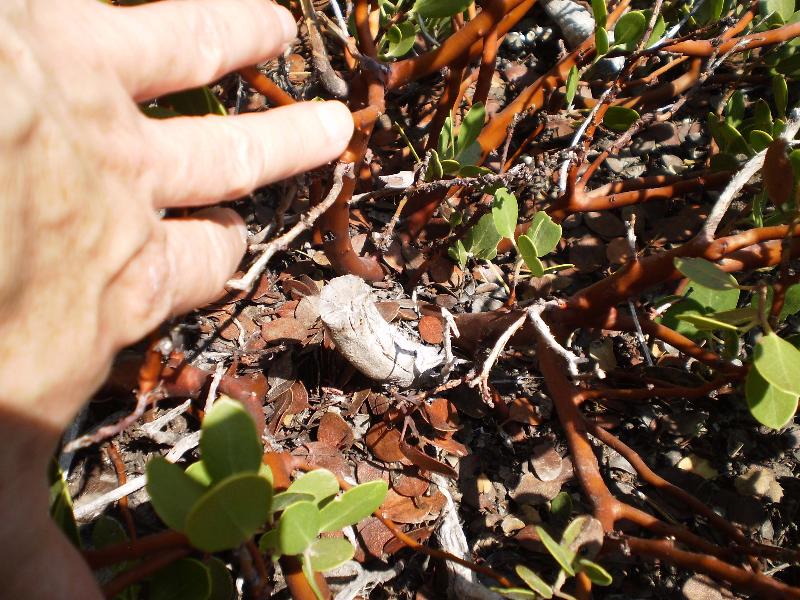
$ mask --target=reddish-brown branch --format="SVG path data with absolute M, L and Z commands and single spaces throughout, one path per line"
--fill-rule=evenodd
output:
M 140 538 L 134 541 L 128 541 L 112 545 L 99 550 L 83 550 L 83 557 L 93 570 L 99 569 L 125 561 L 136 560 L 155 553 L 178 548 L 189 548 L 188 541 L 185 535 L 171 530 L 170 530 Z
M 473 97 L 473 103 L 486 103 L 489 93 L 493 76 L 495 71 L 498 43 L 498 26 L 504 15 L 505 8 L 503 4 L 502 0 L 490 0 L 484 4 L 483 11 L 487 12 L 492 19 L 492 25 L 484 37 L 481 62 L 475 90 Z
M 730 51 L 741 52 L 756 48 L 788 41 L 800 35 L 800 23 L 792 23 L 772 30 L 751 34 L 737 38 L 733 38 L 715 47 L 713 40 L 688 40 L 664 47 L 663 51 L 691 56 L 702 57 L 707 57 L 713 54 L 723 54 Z
M 482 50 L 482 40 L 495 24 L 493 15 L 483 9 L 462 28 L 448 38 L 436 49 L 419 56 L 398 61 L 392 64 L 390 73 L 386 82 L 387 89 L 394 90 L 411 81 L 423 77 L 453 64 L 479 55 Z M 537 0 L 501 0 L 504 16 L 498 26 L 498 35 L 503 35 L 521 19 Z
M 275 106 L 285 106 L 293 104 L 297 102 L 295 99 L 283 90 L 269 78 L 254 67 L 245 67 L 238 72 L 248 83 L 255 90 L 266 97 L 269 102 Z
M 117 479 L 118 486 L 123 486 L 127 481 L 127 477 L 125 465 L 116 446 L 112 440 L 106 448 L 109 459 L 113 466 Z M 131 512 L 129 508 L 128 497 L 124 495 L 117 503 L 124 520 L 129 537 L 134 543 L 137 538 L 137 534 L 135 524 Z
M 731 565 L 712 556 L 690 552 L 677 548 L 673 542 L 666 540 L 653 540 L 626 536 L 613 541 L 621 552 L 627 554 L 644 556 L 670 563 L 695 572 L 702 572 L 715 578 L 727 581 L 737 586 L 737 591 L 750 592 L 762 598 L 800 598 L 800 589 L 789 586 L 777 580 L 762 574 Z
M 129 570 L 125 571 L 103 586 L 103 592 L 106 598 L 110 599 L 115 597 L 128 587 L 145 579 L 181 558 L 189 554 L 190 550 L 187 548 L 173 548 L 150 558 L 138 564 Z
M 428 127 L 428 139 L 426 147 L 428 150 L 435 149 L 438 143 L 442 127 L 453 109 L 455 102 L 459 95 L 460 88 L 466 67 L 466 62 L 460 62 L 452 65 L 446 78 L 445 84 L 445 88 L 437 103 L 436 112 Z

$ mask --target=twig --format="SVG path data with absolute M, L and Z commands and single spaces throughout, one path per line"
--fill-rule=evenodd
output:
M 315 10 L 310 0 L 300 0 L 311 46 L 313 64 L 325 89 L 335 97 L 342 99 L 348 97 L 349 89 L 347 84 L 336 72 L 331 65 L 317 22 Z
M 442 308 L 441 312 L 444 319 L 444 338 L 443 343 L 445 355 L 445 361 L 441 373 L 441 380 L 446 383 L 455 363 L 455 359 L 452 350 L 452 341 L 451 336 L 460 337 L 460 333 L 454 319 L 453 315 L 446 308 Z
M 287 232 L 266 245 L 261 255 L 250 268 L 244 276 L 239 279 L 230 280 L 226 283 L 228 288 L 245 291 L 249 290 L 264 271 L 269 261 L 276 253 L 287 249 L 292 242 L 302 233 L 311 227 L 324 212 L 334 204 L 343 186 L 343 180 L 345 176 L 353 178 L 353 163 L 338 163 L 334 171 L 332 187 L 324 200 L 312 208 Z
M 540 302 L 535 305 L 528 308 L 527 315 L 543 343 L 556 354 L 560 356 L 565 360 L 569 374 L 573 377 L 577 377 L 579 373 L 578 366 L 580 359 L 561 345 L 556 339 L 550 329 L 541 316 L 545 310 L 551 306 L 555 306 L 555 302 Z
M 355 570 L 357 575 L 355 580 L 349 583 L 336 594 L 335 600 L 353 600 L 370 596 L 369 592 L 395 578 L 402 572 L 404 565 L 402 561 L 398 561 L 392 566 L 383 571 L 366 570 L 357 562 L 351 561 L 342 566 L 348 566 Z M 328 576 L 336 577 L 336 572 L 329 573 Z
M 204 408 L 204 412 L 207 414 L 211 409 L 216 399 L 220 383 L 225 373 L 226 369 L 224 362 L 220 361 L 216 366 L 214 375 L 211 381 Z
M 523 314 L 508 327 L 498 338 L 484 363 L 480 373 L 468 382 L 470 387 L 479 386 L 482 392 L 485 401 L 491 406 L 493 405 L 490 392 L 488 388 L 488 377 L 492 367 L 510 339 L 522 326 L 528 318 L 528 314 Z

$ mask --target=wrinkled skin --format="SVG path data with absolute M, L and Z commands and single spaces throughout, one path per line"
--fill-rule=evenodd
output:
M 0 122 L 0 409 L 0 578 L 5 598 L 96 598 L 101 594 L 83 561 L 47 517 L 46 467 L 64 428 L 102 381 L 117 350 L 141 338 L 163 320 L 215 299 L 245 252 L 245 230 L 240 218 L 230 208 L 205 209 L 185 219 L 159 220 L 156 210 L 167 207 L 200 207 L 245 195 L 255 188 L 327 162 L 343 152 L 353 128 L 348 110 L 339 103 L 309 103 L 243 116 L 148 120 L 134 103 L 165 93 L 204 84 L 238 67 L 259 62 L 282 51 L 297 33 L 290 13 L 266 0 L 171 0 L 130 8 L 113 7 L 94 0 L 4 0 L 0 6 L 0 85 L 3 91 L 3 112 Z

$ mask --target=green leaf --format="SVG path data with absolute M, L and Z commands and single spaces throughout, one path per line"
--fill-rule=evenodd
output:
M 635 122 L 639 119 L 639 113 L 633 109 L 620 106 L 610 106 L 607 110 L 603 118 L 603 124 L 610 129 L 621 132 L 625 131 Z
M 121 523 L 115 519 L 106 515 L 102 515 L 93 525 L 91 534 L 92 546 L 95 550 L 99 550 L 109 546 L 123 542 L 128 540 L 128 536 L 124 528 Z
M 315 541 L 306 551 L 311 564 L 312 569 L 316 572 L 325 572 L 333 569 L 352 559 L 354 555 L 354 549 L 351 543 L 347 539 L 335 538 L 322 538 Z
M 524 565 L 523 565 L 518 565 L 514 567 L 517 574 L 531 589 L 544 598 L 549 599 L 553 597 L 552 588 L 540 577 L 533 571 Z
M 609 45 L 608 34 L 606 30 L 602 27 L 598 27 L 595 32 L 595 40 L 596 59 L 601 57 L 607 53 L 609 49 Z
M 592 11 L 596 26 L 603 29 L 606 25 L 607 17 L 607 8 L 604 0 L 592 0 L 591 3 Z
M 265 478 L 256 474 L 242 473 L 233 475 L 217 483 L 200 498 L 186 518 L 185 532 L 191 544 L 195 547 L 206 552 L 218 552 L 236 547 L 251 537 L 266 521 L 269 516 L 273 488 Z
M 203 421 L 201 431 L 200 447 L 203 463 L 214 481 L 218 481 L 234 474 L 246 472 L 258 472 L 261 462 L 263 450 L 253 419 L 241 403 L 227 397 L 223 397 L 215 402 Z
M 441 18 L 450 17 L 464 11 L 472 4 L 472 0 L 416 0 L 412 10 L 413 10 L 421 16 L 427 18 Z
M 315 496 L 309 493 L 295 493 L 286 491 L 281 493 L 276 494 L 273 498 L 271 510 L 274 512 L 278 512 L 284 510 L 290 505 L 300 501 L 317 502 Z
M 540 597 L 536 593 L 524 588 L 512 588 L 490 587 L 491 590 L 510 600 L 523 600 L 536 599 Z
M 565 86 L 565 99 L 567 106 L 571 106 L 576 93 L 579 80 L 579 74 L 577 68 L 573 65 L 568 74 Z M 603 0 L 599 1 L 603 3 Z
M 795 0 L 759 0 L 759 12 L 762 18 L 766 18 L 769 14 L 774 14 L 780 17 L 783 23 L 785 23 L 793 16 L 795 9 Z
M 563 522 L 567 520 L 571 514 L 573 506 L 571 496 L 568 492 L 562 491 L 550 502 L 550 512 L 554 519 Z
M 517 240 L 518 251 L 534 277 L 542 277 L 544 274 L 544 267 L 537 256 L 537 251 L 531 238 L 527 234 L 520 236 Z
M 684 276 L 701 285 L 716 290 L 723 290 L 738 289 L 738 283 L 732 275 L 722 270 L 715 264 L 703 258 L 692 258 L 678 257 L 673 260 L 675 266 Z
M 773 121 L 769 104 L 763 99 L 758 99 L 753 106 L 753 117 L 755 128 L 767 132 L 772 132 Z
M 716 22 L 720 17 L 722 13 L 724 5 L 724 0 L 705 0 L 705 1 L 695 14 L 696 19 L 700 24 L 704 25 Z
M 461 169 L 472 166 L 476 166 L 480 159 L 483 152 L 482 148 L 477 141 L 473 141 L 470 145 L 465 148 L 457 157 L 457 163 L 462 167 L 454 172 L 459 172 Z
M 450 175 L 457 173 L 460 169 L 460 165 L 458 161 L 453 159 L 442 159 L 441 164 L 444 174 Z
M 159 106 L 168 107 L 182 115 L 191 116 L 201 116 L 211 114 L 226 116 L 227 112 L 225 108 L 216 96 L 206 85 L 202 87 L 162 96 L 159 101 Z
M 209 572 L 211 584 L 211 588 L 208 600 L 233 600 L 235 592 L 234 584 L 230 572 L 223 561 L 213 556 L 205 560 L 205 565 Z
M 50 463 L 48 470 L 49 492 L 49 512 L 53 520 L 76 548 L 81 548 L 80 538 L 74 516 L 72 501 L 66 482 L 57 460 L 53 458 Z
M 451 116 L 446 117 L 437 145 L 437 151 L 441 159 L 452 159 L 454 155 L 453 121 Z
M 211 593 L 211 576 L 209 571 L 203 563 L 195 559 L 183 558 L 156 572 L 149 583 L 148 596 L 149 600 L 207 600 Z
M 772 143 L 773 139 L 769 133 L 759 130 L 752 130 L 749 135 L 749 143 L 757 153 L 764 150 Z
M 464 240 L 464 246 L 469 254 L 470 252 L 475 258 L 491 260 L 496 256 L 496 249 L 502 237 L 498 232 L 494 224 L 494 220 L 492 214 L 487 214 L 482 216 L 479 220 L 467 233 Z
M 416 27 L 413 22 L 405 21 L 396 25 L 392 25 L 386 33 L 386 38 L 389 43 L 386 55 L 397 58 L 401 57 L 408 53 L 412 48 L 416 40 Z
M 784 303 L 779 315 L 779 321 L 784 321 L 788 316 L 796 314 L 800 311 L 800 284 L 793 284 L 786 290 L 784 298 Z
M 800 396 L 800 351 L 791 344 L 774 333 L 769 333 L 760 338 L 753 350 L 753 364 L 760 374 L 769 384 L 786 393 L 795 396 Z
M 298 502 L 289 506 L 282 514 L 277 526 L 277 547 L 282 555 L 297 555 L 303 553 L 317 537 L 320 532 L 320 511 L 313 502 Z
M 310 559 L 307 554 L 303 554 L 302 559 L 302 570 L 306 579 L 318 600 L 326 600 L 319 588 L 314 571 L 312 567 Z
M 459 156 L 476 141 L 485 123 L 486 112 L 483 103 L 478 102 L 472 106 L 463 119 L 456 138 L 455 151 L 456 159 L 460 162 L 464 162 Z
M 448 256 L 455 262 L 463 269 L 466 264 L 468 258 L 468 254 L 466 248 L 461 240 L 457 240 L 454 245 L 448 248 Z
M 731 127 L 736 128 L 741 125 L 744 117 L 745 105 L 744 95 L 740 90 L 736 90 L 729 98 L 725 108 L 726 121 Z
M 462 165 L 457 174 L 461 177 L 476 177 L 491 173 L 492 173 L 491 169 L 482 166 L 470 165 Z
M 758 319 L 758 311 L 751 307 L 744 307 L 711 314 L 709 316 L 716 320 L 721 321 L 729 325 L 742 326 L 750 324 Z
M 369 516 L 380 507 L 388 490 L 388 484 L 382 479 L 361 484 L 352 488 L 323 507 L 320 512 L 320 532 L 337 531 L 347 526 L 352 525 Z
M 798 399 L 797 395 L 785 392 L 769 384 L 759 373 L 755 368 L 750 368 L 745 383 L 745 396 L 750 411 L 754 418 L 764 425 L 776 429 L 780 429 L 792 419 L 796 411 Z
M 699 331 L 712 331 L 721 330 L 738 331 L 737 327 L 730 324 L 696 312 L 689 311 L 677 315 L 677 319 L 689 322 Z
M 778 74 L 773 75 L 771 85 L 777 111 L 779 117 L 785 117 L 788 103 L 788 87 L 784 76 Z
M 562 233 L 562 229 L 560 225 L 555 223 L 549 215 L 545 211 L 540 211 L 535 214 L 527 231 L 526 234 L 531 240 L 536 249 L 537 256 L 542 257 L 554 251 L 560 241 Z
M 146 487 L 154 510 L 165 524 L 172 529 L 181 532 L 185 530 L 186 521 L 190 512 L 206 491 L 205 487 L 189 476 L 179 467 L 171 463 L 161 456 L 155 456 L 148 464 L 146 469 L 147 481 Z
M 734 127 L 722 120 L 712 113 L 708 114 L 708 125 L 711 132 L 712 136 L 722 150 L 735 154 L 750 154 L 750 149 L 743 137 Z
M 200 460 L 190 465 L 186 468 L 185 473 L 187 475 L 195 481 L 205 487 L 211 486 L 212 480 L 211 476 L 208 472 L 202 460 Z
M 611 584 L 613 580 L 610 574 L 601 566 L 585 558 L 578 558 L 577 563 L 578 569 L 582 572 L 595 584 L 601 586 L 607 586 Z
M 615 26 L 614 31 L 615 36 L 614 41 L 614 45 L 623 45 L 631 49 L 641 38 L 645 32 L 647 25 L 645 17 L 642 11 L 631 11 L 620 17 Z
M 444 173 L 438 152 L 432 150 L 424 180 L 427 182 L 438 180 L 442 178 Z
M 509 192 L 504 186 L 494 192 L 494 201 L 492 205 L 492 214 L 496 229 L 501 236 L 513 240 L 518 218 L 518 203 L 515 195 Z
M 274 554 L 278 547 L 278 529 L 271 529 L 262 535 L 259 540 L 259 550 L 264 553 Z
M 657 19 L 652 32 L 647 41 L 644 47 L 648 48 L 652 46 L 659 41 L 664 34 L 666 30 L 666 23 L 662 15 L 658 15 Z M 647 19 L 648 23 L 650 18 L 648 15 Z M 650 10 L 645 12 L 650 13 Z
M 721 312 L 736 309 L 740 295 L 740 291 L 736 289 L 717 290 L 703 286 L 693 281 L 690 288 L 685 297 L 696 302 L 703 308 L 704 312 Z
M 550 536 L 548 532 L 541 527 L 537 525 L 535 529 L 540 539 L 545 547 L 551 555 L 568 575 L 574 576 L 575 572 L 572 566 L 572 562 L 573 558 L 567 550 L 560 545 Z
M 326 469 L 316 469 L 303 475 L 293 482 L 286 491 L 289 492 L 312 495 L 314 502 L 318 503 L 338 493 L 339 491 L 339 484 L 335 475 L 330 471 Z

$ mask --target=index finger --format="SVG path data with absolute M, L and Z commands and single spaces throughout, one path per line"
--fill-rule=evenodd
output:
M 297 34 L 295 21 L 288 10 L 268 0 L 165 0 L 155 3 L 131 7 L 117 7 L 96 3 L 101 18 L 108 22 L 96 43 L 117 72 L 124 86 L 136 100 L 145 100 L 167 93 L 199 86 L 210 82 L 238 68 L 263 61 L 280 53 Z

